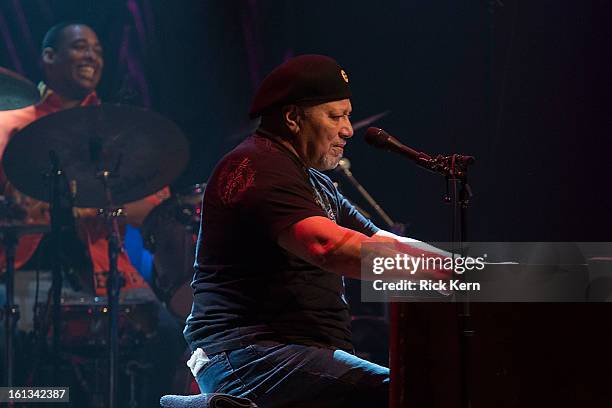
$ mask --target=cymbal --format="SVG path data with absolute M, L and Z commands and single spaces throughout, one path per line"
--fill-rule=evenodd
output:
M 50 155 L 55 153 L 69 183 L 76 183 L 74 206 L 100 208 L 106 207 L 106 197 L 102 182 L 99 177 L 100 172 L 107 170 L 111 172 L 109 183 L 114 205 L 119 205 L 138 200 L 156 192 L 176 179 L 186 167 L 189 157 L 189 145 L 178 126 L 161 115 L 141 108 L 124 105 L 103 104 L 99 106 L 78 107 L 48 115 L 30 124 L 15 135 L 9 143 L 4 154 L 3 165 L 7 177 L 16 188 L 25 194 L 42 201 L 49 201 L 49 189 L 46 175 L 51 170 Z
M 353 130 L 356 131 L 368 126 L 373 123 L 386 116 L 392 111 L 388 110 L 387 110 L 380 113 L 366 117 L 366 118 L 352 124 Z
M 0 111 L 19 109 L 35 104 L 40 100 L 40 94 L 34 84 L 24 77 L 5 68 L 0 67 Z

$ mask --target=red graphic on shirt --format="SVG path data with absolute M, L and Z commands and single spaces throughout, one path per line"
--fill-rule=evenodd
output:
M 249 158 L 244 158 L 240 160 L 231 161 L 222 171 L 220 176 L 219 191 L 219 196 L 222 202 L 227 206 L 235 204 L 246 190 L 254 185 L 255 177 L 255 171 L 253 170 L 251 162 Z

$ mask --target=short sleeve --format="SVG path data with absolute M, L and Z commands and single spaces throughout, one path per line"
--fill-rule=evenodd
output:
M 233 208 L 244 217 L 251 220 L 256 220 L 257 225 L 261 226 L 268 237 L 275 241 L 281 231 L 306 218 L 314 216 L 326 216 L 325 212 L 316 203 L 313 194 L 313 190 L 303 169 L 287 153 L 278 151 L 270 151 L 263 155 L 245 155 L 235 154 L 225 157 L 207 190 L 212 187 L 217 205 Z

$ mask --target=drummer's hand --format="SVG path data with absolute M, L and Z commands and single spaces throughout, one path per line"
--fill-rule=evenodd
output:
M 99 212 L 98 209 L 92 208 L 75 208 L 75 215 L 79 218 L 87 218 L 94 217 L 98 216 Z
M 152 195 L 140 200 L 130 203 L 125 204 L 124 208 L 126 215 L 126 220 L 128 224 L 136 227 L 140 227 L 149 213 L 158 205 L 163 201 L 170 197 L 170 192 L 168 187 L 165 188 Z

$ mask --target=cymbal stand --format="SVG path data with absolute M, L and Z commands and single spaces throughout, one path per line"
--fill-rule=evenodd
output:
M 5 325 L 6 349 L 6 374 L 7 372 L 6 386 L 11 388 L 14 384 L 14 345 L 16 326 L 19 316 L 19 308 L 14 302 L 14 283 L 15 261 L 15 254 L 17 243 L 17 231 L 11 227 L 2 227 L 2 241 L 5 249 L 6 259 L 6 301 L 4 313 Z
M 103 183 L 106 200 L 106 207 L 104 212 L 109 235 L 108 239 L 109 273 L 107 282 L 109 317 L 109 344 L 110 348 L 109 383 L 109 408 L 114 408 L 118 407 L 118 383 L 119 367 L 118 363 L 119 357 L 118 327 L 119 307 L 119 293 L 121 285 L 117 262 L 121 247 L 118 222 L 119 211 L 114 207 L 111 190 L 109 184 L 110 178 L 116 176 L 107 170 L 102 170 L 97 176 Z
M 51 171 L 46 177 L 50 179 L 49 186 L 50 218 L 52 243 L 55 254 L 52 258 L 52 322 L 53 332 L 52 341 L 53 379 L 59 379 L 60 356 L 61 308 L 61 294 L 63 282 L 62 267 L 60 256 L 62 252 L 62 226 L 61 205 L 62 201 L 61 192 L 61 180 L 65 180 L 65 174 L 60 164 L 59 158 L 55 151 L 49 151 L 49 158 L 51 166 Z

